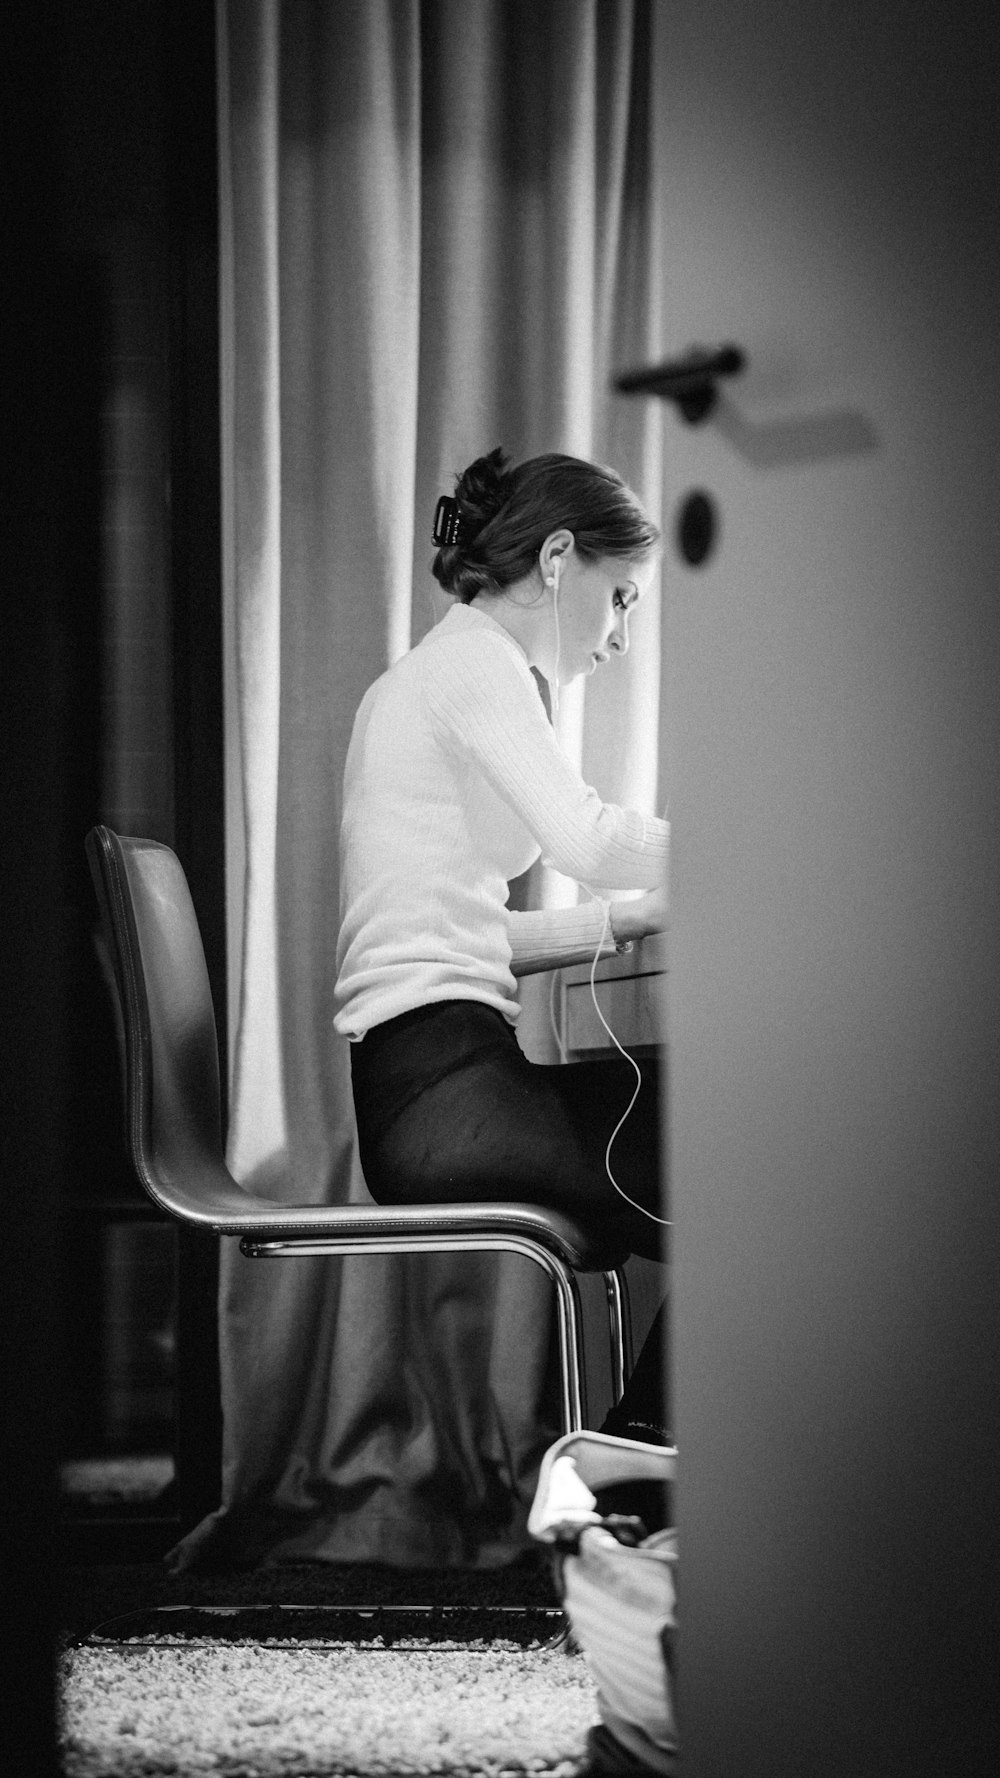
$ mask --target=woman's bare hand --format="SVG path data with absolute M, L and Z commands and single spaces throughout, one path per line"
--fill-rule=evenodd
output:
M 611 915 L 612 930 L 616 941 L 636 940 L 665 930 L 669 922 L 667 890 L 665 886 L 646 892 L 637 898 L 612 904 Z

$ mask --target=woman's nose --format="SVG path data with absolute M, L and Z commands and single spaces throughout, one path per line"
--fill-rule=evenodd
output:
M 609 638 L 609 644 L 615 653 L 625 655 L 629 650 L 628 614 L 623 612 L 620 616 L 618 621 Z

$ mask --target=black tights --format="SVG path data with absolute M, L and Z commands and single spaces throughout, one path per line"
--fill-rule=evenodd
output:
M 606 1144 L 632 1096 L 636 1074 L 621 1057 L 548 1066 L 530 1063 L 519 1047 L 514 1030 L 501 1013 L 477 1001 L 451 1000 L 417 1008 L 375 1027 L 350 1049 L 362 1169 L 374 1200 L 388 1204 L 513 1200 L 555 1207 L 607 1233 L 634 1253 L 658 1260 L 665 1258 L 664 1228 L 616 1193 L 605 1168 Z M 657 1062 L 641 1062 L 642 1084 L 634 1107 L 613 1145 L 610 1165 L 623 1191 L 654 1216 L 660 1216 L 660 1071 Z M 606 1429 L 643 1439 L 662 1426 L 663 1377 L 658 1316 L 619 1406 L 604 1424 Z

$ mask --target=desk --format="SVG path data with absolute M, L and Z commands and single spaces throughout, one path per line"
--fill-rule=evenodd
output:
M 667 965 L 667 934 L 661 934 L 638 941 L 630 952 L 600 959 L 594 977 L 599 1006 L 623 1046 L 634 1052 L 651 1052 L 664 1041 L 662 996 Z M 591 990 L 591 965 L 577 965 L 561 971 L 560 1004 L 560 1028 L 568 1059 L 580 1059 L 613 1046 L 595 1010 Z

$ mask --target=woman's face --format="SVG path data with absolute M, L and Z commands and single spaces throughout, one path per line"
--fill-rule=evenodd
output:
M 590 561 L 571 549 L 565 554 L 557 591 L 553 595 L 558 618 L 558 682 L 563 685 L 591 672 L 617 654 L 626 654 L 629 644 L 629 615 L 649 586 L 655 571 L 655 561 L 636 563 L 610 556 Z

